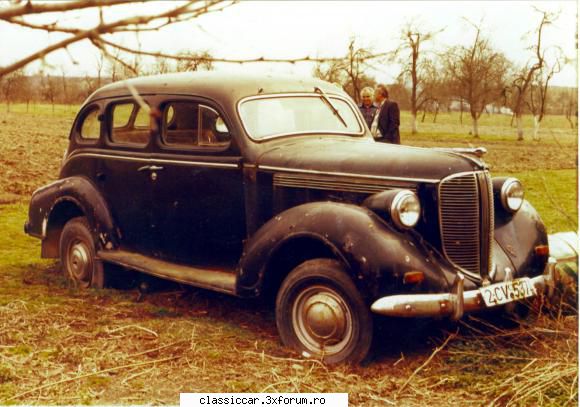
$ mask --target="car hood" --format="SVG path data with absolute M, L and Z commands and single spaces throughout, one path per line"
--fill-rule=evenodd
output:
M 398 178 L 411 181 L 417 181 L 436 182 L 445 177 L 452 174 L 483 169 L 483 164 L 475 159 L 456 153 L 416 147 L 375 142 L 369 139 L 354 140 L 350 138 L 323 137 L 311 138 L 291 139 L 280 141 L 260 155 L 257 161 L 259 167 L 266 170 L 294 170 L 298 172 L 313 173 L 349 174 L 365 177 Z

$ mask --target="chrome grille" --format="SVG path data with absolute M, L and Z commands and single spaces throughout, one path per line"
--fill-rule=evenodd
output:
M 495 217 L 495 213 L 492 181 L 489 172 L 485 172 L 484 174 L 487 187 L 488 200 L 489 204 L 487 209 L 489 214 L 489 227 L 488 236 L 483 236 L 483 238 L 487 238 L 489 242 L 489 250 L 487 256 L 487 273 L 491 272 L 493 265 L 493 251 L 494 241 L 495 223 L 494 221 Z
M 444 253 L 452 263 L 470 273 L 478 276 L 487 274 L 491 266 L 491 247 L 493 247 L 493 198 L 490 178 L 488 172 L 475 172 L 473 173 L 453 175 L 443 180 L 439 188 L 439 212 L 442 244 Z

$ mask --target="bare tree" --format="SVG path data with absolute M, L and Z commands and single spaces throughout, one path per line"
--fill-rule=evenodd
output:
M 151 68 L 149 71 L 152 74 L 164 74 L 172 72 L 174 72 L 176 68 L 175 67 L 173 63 L 173 61 L 169 60 L 166 58 L 156 58 L 156 59 Z
M 183 52 L 178 55 L 184 58 L 177 60 L 177 71 L 180 72 L 192 71 L 205 70 L 212 70 L 214 67 L 212 59 L 212 56 L 209 51 L 203 51 L 199 52 Z
M 541 13 L 542 17 L 535 32 L 536 36 L 536 42 L 531 48 L 534 54 L 532 58 L 525 66 L 518 70 L 510 85 L 506 90 L 512 102 L 512 108 L 517 124 L 517 140 L 521 142 L 524 138 L 523 123 L 523 117 L 524 109 L 530 88 L 537 77 L 538 73 L 546 66 L 545 51 L 542 45 L 542 36 L 545 28 L 554 22 L 558 15 L 536 9 L 537 12 Z
M 32 79 L 29 75 L 28 77 L 23 70 L 23 75 L 18 86 L 19 101 L 26 103 L 26 111 L 28 114 L 29 110 L 30 101 L 35 99 L 36 95 L 35 89 L 32 83 Z M 1 82 L 1 77 L 0 80 Z
M 51 103 L 52 110 L 53 115 L 55 111 L 55 106 L 56 100 L 58 93 L 58 81 L 57 77 L 49 75 L 43 75 L 41 81 L 41 95 L 44 100 Z
M 451 82 L 454 94 L 461 99 L 462 108 L 464 102 L 468 103 L 473 126 L 472 133 L 474 137 L 479 137 L 478 121 L 486 106 L 490 103 L 499 99 L 502 91 L 505 87 L 505 78 L 509 63 L 502 53 L 493 49 L 488 39 L 483 37 L 480 26 L 473 25 L 477 33 L 471 46 L 456 46 L 448 50 L 445 59 L 445 67 L 446 73 Z
M 549 66 L 545 63 L 543 68 L 535 72 L 525 103 L 529 110 L 533 114 L 534 120 L 533 140 L 540 140 L 539 133 L 540 126 L 545 114 L 548 101 L 548 97 L 549 83 L 553 76 L 561 70 L 561 63 L 560 58 L 556 58 L 555 62 Z
M 316 64 L 313 69 L 312 73 L 314 77 L 333 83 L 337 83 L 343 86 L 343 83 L 347 81 L 344 76 L 343 67 L 344 62 L 341 60 L 335 60 L 327 63 L 321 62 Z
M 349 80 L 345 85 L 345 89 L 352 88 L 350 92 L 351 95 L 357 103 L 361 103 L 360 96 L 360 92 L 364 85 L 365 79 L 368 83 L 368 78 L 365 74 L 366 70 L 371 67 L 370 62 L 373 56 L 372 52 L 368 49 L 356 47 L 356 41 L 353 37 L 350 41 L 347 55 L 345 63 L 345 71 Z
M 19 89 L 22 85 L 25 77 L 22 69 L 20 69 L 0 78 L 0 91 L 4 100 L 6 104 L 6 111 L 10 113 L 10 106 L 14 101 L 15 96 L 19 93 Z
M 569 91 L 565 93 L 564 100 L 564 113 L 566 118 L 569 123 L 571 128 L 574 129 L 578 128 L 578 100 L 577 89 L 574 91 Z
M 372 86 L 377 83 L 374 79 L 369 77 L 365 72 L 372 67 L 371 61 L 386 55 L 385 53 L 381 54 L 373 54 L 370 49 L 363 48 L 356 45 L 356 39 L 352 38 L 349 43 L 348 49 L 346 55 L 341 59 L 336 59 L 320 63 L 316 65 L 313 71 L 313 75 L 327 81 L 340 84 L 351 97 L 358 103 L 360 103 L 360 92 L 364 86 Z
M 86 97 L 102 86 L 103 80 L 103 71 L 105 67 L 106 58 L 104 54 L 100 52 L 100 55 L 95 58 L 95 65 L 96 77 L 90 76 L 87 73 L 83 79 L 84 83 L 84 97 Z
M 61 73 L 61 78 L 62 92 L 60 95 L 60 100 L 62 104 L 68 104 L 70 103 L 69 90 L 68 90 L 66 74 L 64 67 L 60 67 Z
M 67 50 L 70 45 L 83 41 L 90 41 L 93 45 L 112 57 L 110 48 L 120 49 L 120 45 L 112 42 L 111 35 L 126 32 L 139 32 L 157 30 L 175 23 L 193 19 L 208 13 L 222 10 L 235 2 L 223 2 L 216 0 L 191 0 L 181 3 L 166 3 L 171 5 L 167 11 L 154 14 L 147 14 L 142 7 L 134 7 L 135 12 L 132 16 L 108 21 L 104 17 L 103 9 L 115 10 L 117 6 L 140 3 L 144 0 L 74 0 L 63 2 L 43 2 L 28 0 L 14 0 L 6 6 L 0 8 L 0 21 L 42 31 L 65 34 L 66 38 L 54 42 L 42 49 L 34 52 L 5 66 L 0 66 L 0 78 L 27 65 L 32 62 L 38 60 L 55 51 L 63 49 Z M 94 26 L 83 28 L 63 25 L 60 21 L 70 20 L 73 15 L 84 10 L 93 10 L 98 13 L 99 20 Z M 54 22 L 38 23 L 38 16 L 60 11 L 62 18 Z
M 438 105 L 435 100 L 434 85 L 429 79 L 436 79 L 438 75 L 434 75 L 435 68 L 433 59 L 424 57 L 427 51 L 422 47 L 434 38 L 441 30 L 434 32 L 421 32 L 417 26 L 417 23 L 410 22 L 401 31 L 400 45 L 396 52 L 397 58 L 403 67 L 399 77 L 406 83 L 410 83 L 410 98 L 412 122 L 412 134 L 417 134 L 417 115 L 419 110 L 425 110 L 427 104 Z

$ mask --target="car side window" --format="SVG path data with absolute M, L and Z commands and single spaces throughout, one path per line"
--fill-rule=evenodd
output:
M 82 122 L 80 126 L 80 139 L 90 141 L 98 140 L 100 136 L 100 130 L 99 111 L 98 107 L 94 107 L 85 115 Z
M 144 145 L 148 143 L 150 135 L 149 128 L 149 114 L 137 104 L 133 102 L 122 102 L 114 105 L 111 109 L 111 122 L 112 126 L 111 131 L 111 140 L 116 143 L 129 144 Z
M 216 110 L 204 105 L 200 105 L 199 109 L 200 119 L 200 130 L 199 145 L 220 146 L 227 146 L 230 141 L 230 133 L 223 119 Z
M 177 101 L 166 104 L 163 110 L 163 127 L 162 138 L 164 143 L 170 146 L 191 147 L 224 147 L 228 145 L 230 141 L 230 136 L 229 131 L 224 121 L 216 110 L 207 106 L 193 102 L 185 101 Z

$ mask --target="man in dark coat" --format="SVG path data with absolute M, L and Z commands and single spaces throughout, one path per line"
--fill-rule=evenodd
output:
M 383 85 L 378 85 L 375 90 L 375 102 L 379 107 L 379 111 L 374 120 L 371 127 L 371 132 L 376 141 L 396 144 L 400 144 L 400 136 L 399 132 L 400 118 L 400 111 L 397 103 L 389 100 L 389 96 L 387 88 Z

